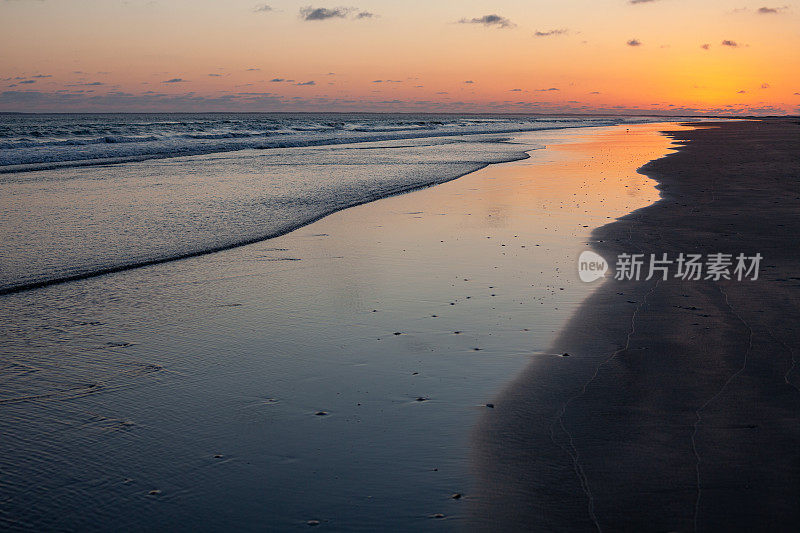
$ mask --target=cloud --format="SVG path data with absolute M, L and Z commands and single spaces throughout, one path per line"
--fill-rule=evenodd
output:
M 31 77 L 34 78 L 50 78 L 53 76 L 51 75 L 46 75 L 38 74 Z
M 262 69 L 258 68 L 250 68 L 246 69 L 246 71 L 259 71 Z
M 516 26 L 513 22 L 506 18 L 495 14 L 491 14 L 476 18 L 469 19 L 463 18 L 458 23 L 465 24 L 480 24 L 489 27 L 508 28 L 512 28 Z
M 738 93 L 736 94 L 746 94 L 746 91 L 744 90 L 740 90 L 736 92 Z
M 166 111 L 206 111 L 210 109 L 220 111 L 228 111 L 232 109 L 251 110 L 262 110 L 266 105 L 279 110 L 285 103 L 281 96 L 268 93 L 234 93 L 215 96 L 203 96 L 191 92 L 183 94 L 171 95 L 150 91 L 138 94 L 116 91 L 103 94 L 97 94 L 81 90 L 69 91 L 44 92 L 34 91 L 0 91 L 0 109 L 42 111 L 117 111 L 121 110 L 136 111 L 156 109 Z
M 588 94 L 597 95 L 602 94 L 598 91 L 593 91 Z
M 769 89 L 770 87 L 771 86 L 767 83 L 762 83 L 761 88 L 762 89 Z
M 568 30 L 564 28 L 560 29 L 555 29 L 547 31 L 535 31 L 533 35 L 536 37 L 543 37 L 563 35 L 568 33 Z
M 173 78 L 171 79 L 162 81 L 162 83 L 182 83 L 188 81 L 181 78 Z
M 701 44 L 701 48 L 705 50 L 709 50 L 711 47 L 711 45 L 707 43 L 706 43 L 702 45 Z
M 335 8 L 331 9 L 327 8 L 315 8 L 308 6 L 300 9 L 300 15 L 303 20 L 310 21 L 317 21 L 335 18 L 346 18 L 353 9 L 351 8 Z
M 537 89 L 534 91 L 539 92 L 546 92 L 559 91 L 560 89 L 553 87 L 549 87 L 551 88 L 541 89 Z
M 373 80 L 372 83 L 402 83 L 402 80 L 393 80 L 389 79 L 383 80 L 384 79 L 379 79 L 377 80 Z
M 269 81 L 271 82 L 286 82 L 287 80 L 283 78 L 274 78 Z
M 270 5 L 266 4 L 262 4 L 258 5 L 253 8 L 253 12 L 259 13 L 263 13 L 273 11 L 273 9 Z
M 207 75 L 211 77 L 221 77 L 224 75 L 217 73 L 211 73 Z
M 629 0 L 629 3 L 634 5 L 636 4 L 649 3 L 657 1 L 658 0 Z
M 779 14 L 788 9 L 788 6 L 784 6 L 780 7 L 773 7 L 775 8 L 767 7 L 760 7 L 757 11 L 758 14 Z
M 312 80 L 311 81 L 303 82 L 299 82 L 294 85 L 301 86 L 312 86 L 316 85 L 316 82 Z
M 19 82 L 21 84 L 32 84 L 36 83 L 36 80 L 24 80 Z
M 472 80 L 467 80 L 462 83 L 466 84 L 472 84 L 476 83 Z
M 374 13 L 366 11 L 362 11 L 357 14 L 355 18 L 360 19 L 370 18 L 374 18 L 378 16 L 374 14 Z
M 642 42 L 637 39 L 632 39 L 626 42 L 628 46 L 637 47 L 642 45 Z
M 738 47 L 739 45 L 736 41 L 730 40 L 724 40 L 720 43 L 724 46 L 731 47 Z

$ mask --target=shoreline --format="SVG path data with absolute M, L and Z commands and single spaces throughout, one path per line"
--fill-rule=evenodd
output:
M 494 412 L 484 417 L 475 435 L 475 466 L 484 489 L 474 502 L 472 520 L 476 529 L 529 527 L 559 531 L 611 530 L 754 530 L 767 524 L 778 530 L 790 530 L 800 518 L 797 490 L 800 398 L 796 370 L 800 295 L 794 237 L 800 229 L 796 215 L 800 207 L 798 123 L 794 119 L 696 124 L 692 131 L 666 132 L 680 146 L 677 151 L 643 166 L 639 171 L 659 181 L 660 201 L 592 232 L 592 248 L 613 265 L 619 253 L 704 253 L 760 253 L 764 258 L 759 281 L 605 281 L 571 319 L 552 347 L 555 353 L 569 352 L 572 357 L 534 361 L 499 397 Z
M 71 282 L 84 280 L 116 273 L 188 259 L 226 251 L 267 241 L 286 235 L 341 211 L 395 196 L 413 192 L 432 187 L 458 179 L 483 169 L 491 165 L 523 160 L 531 156 L 527 153 L 541 148 L 534 148 L 522 153 L 526 156 L 499 162 L 485 163 L 477 168 L 445 180 L 421 185 L 415 185 L 369 198 L 328 211 L 292 226 L 278 230 L 274 233 L 203 250 L 167 257 L 126 264 L 68 276 L 7 287 L 0 287 L 0 296 L 18 293 Z
M 163 185 L 146 177 L 151 167 L 168 176 L 175 174 L 171 179 L 200 198 L 205 198 L 204 184 L 192 182 L 192 173 L 177 173 L 175 164 L 205 175 L 209 181 L 224 179 L 231 173 L 238 180 L 256 165 L 263 176 L 264 196 L 252 198 L 251 213 L 245 219 L 267 226 L 257 231 L 243 223 L 241 234 L 227 235 L 220 244 L 213 234 L 205 234 L 205 240 L 192 247 L 183 246 L 182 238 L 171 244 L 175 247 L 165 255 L 161 250 L 148 250 L 141 241 L 132 241 L 131 246 L 141 257 L 134 256 L 119 264 L 117 257 L 109 257 L 103 246 L 94 248 L 94 255 L 100 258 L 96 264 L 82 264 L 87 258 L 80 257 L 70 266 L 50 266 L 48 270 L 36 264 L 37 256 L 29 257 L 28 269 L 41 270 L 28 281 L 24 276 L 11 285 L 5 279 L 0 289 L 0 295 L 12 294 L 75 281 L 217 253 L 277 238 L 343 210 L 454 180 L 493 164 L 528 159 L 528 152 L 542 148 L 538 145 L 516 146 L 505 138 L 481 135 L 463 137 L 443 136 L 436 141 L 462 147 L 470 144 L 473 148 L 467 155 L 454 153 L 452 159 L 443 161 L 445 169 L 425 179 L 400 175 L 382 176 L 372 185 L 354 182 L 349 190 L 330 193 L 319 202 L 315 190 L 305 191 L 310 197 L 297 200 L 316 202 L 311 213 L 300 206 L 299 213 L 287 213 L 280 204 L 285 200 L 273 192 L 276 168 L 282 175 L 282 169 L 267 157 L 306 155 L 310 159 L 320 156 L 320 151 L 351 150 L 378 150 L 401 153 L 406 149 L 430 149 L 426 138 L 410 139 L 406 145 L 397 140 L 354 143 L 344 146 L 340 145 L 280 148 L 266 155 L 255 149 L 242 150 L 227 164 L 217 162 L 218 153 L 131 162 L 120 166 L 99 167 L 93 174 L 90 168 L 75 168 L 71 183 L 91 188 L 93 182 L 118 168 L 126 172 L 125 177 L 137 182 L 135 191 L 144 196 L 150 194 L 150 189 Z M 21 212 L 25 199 L 37 207 L 43 198 L 56 194 L 45 185 L 43 190 L 2 205 L 10 212 Z M 119 209 L 131 211 L 134 234 L 138 229 L 134 206 L 122 205 Z M 104 237 L 115 245 L 111 236 L 89 232 L 86 239 L 93 242 Z M 171 224 L 192 224 L 179 210 Z M 335 161 L 328 168 L 329 173 L 348 166 Z M 271 202 L 279 203 L 271 211 L 260 208 L 258 204 Z M 183 205 L 196 218 L 202 216 L 193 205 Z M 94 195 L 115 194 L 101 187 L 91 191 Z M 45 216 L 53 216 L 53 207 L 44 201 Z M 404 170 L 410 174 L 419 170 L 412 161 Z M 24 242 L 9 245 L 29 247 L 30 238 L 25 236 Z M 14 193 L 14 183 L 0 183 Z M 42 240 L 53 239 L 49 232 L 39 236 Z M 304 178 L 301 167 L 293 176 Z M 30 220 L 32 233 L 40 229 Z M 91 212 L 97 206 L 79 206 Z M 90 220 L 96 226 L 102 226 L 104 221 Z M 77 242 L 65 241 L 64 245 L 78 246 Z M 272 219 L 289 216 L 276 222 Z M 241 187 L 252 185 L 245 181 Z M 380 165 L 373 165 L 375 173 Z

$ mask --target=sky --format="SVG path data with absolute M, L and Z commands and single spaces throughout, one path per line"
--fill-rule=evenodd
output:
M 543 113 L 796 114 L 800 111 L 800 8 L 779 0 L 753 3 L 746 0 L 353 0 L 353 4 L 332 1 L 168 0 L 0 0 L 0 111 L 76 112 L 81 111 L 326 111 Z

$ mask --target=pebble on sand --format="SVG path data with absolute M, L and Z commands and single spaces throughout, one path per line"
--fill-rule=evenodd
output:
M 329 414 L 325 411 L 319 411 L 314 414 L 317 416 L 326 416 Z
M 307 523 L 308 526 L 316 526 L 320 525 L 320 521 L 318 520 L 308 520 Z
M 562 354 L 562 357 L 569 357 L 570 355 L 570 354 L 566 352 Z
M 493 408 L 495 407 L 493 403 L 487 403 L 486 406 L 488 408 Z
M 156 496 L 161 494 L 161 490 L 157 489 L 153 489 L 148 492 L 148 495 L 152 496 Z
M 462 494 L 460 493 L 455 493 L 451 495 L 451 499 L 459 500 L 462 496 Z

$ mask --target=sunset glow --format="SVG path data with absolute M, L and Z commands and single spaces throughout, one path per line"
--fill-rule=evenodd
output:
M 284 0 L 270 2 L 191 0 L 129 1 L 1 0 L 0 15 L 0 111 L 354 111 L 611 112 L 794 114 L 800 104 L 800 17 L 794 5 L 742 4 L 735 0 L 713 0 L 700 3 L 677 0 L 538 2 L 515 0 L 445 2 L 365 0 L 352 7 Z

